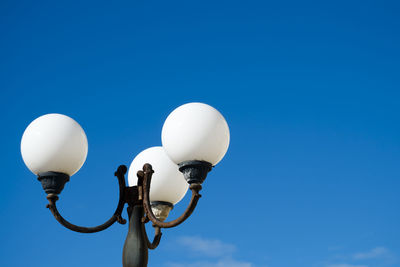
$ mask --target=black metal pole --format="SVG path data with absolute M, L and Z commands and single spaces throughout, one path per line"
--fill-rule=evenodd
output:
M 142 218 L 144 214 L 144 210 L 142 205 L 135 205 L 132 207 L 128 207 L 129 223 L 129 229 L 123 250 L 123 267 L 147 267 L 148 259 L 148 249 L 143 230 L 142 222 Z

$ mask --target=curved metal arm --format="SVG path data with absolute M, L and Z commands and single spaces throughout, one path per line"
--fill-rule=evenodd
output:
M 123 165 L 120 165 L 114 175 L 118 178 L 119 186 L 119 201 L 116 209 L 114 213 L 110 219 L 101 225 L 94 227 L 83 227 L 72 224 L 63 218 L 58 211 L 56 205 L 56 201 L 58 200 L 58 196 L 55 194 L 50 194 L 46 197 L 49 201 L 48 207 L 57 221 L 62 225 L 70 230 L 82 233 L 93 233 L 101 231 L 106 229 L 116 222 L 118 222 L 121 224 L 125 224 L 126 220 L 121 217 L 121 213 L 122 213 L 125 202 L 125 180 L 124 176 L 127 171 L 127 167 Z
M 150 241 L 148 238 L 148 236 L 146 230 L 145 225 L 146 224 L 142 223 L 142 231 L 143 231 L 147 246 L 149 249 L 153 249 L 157 248 L 160 242 L 162 234 L 161 231 L 160 227 L 155 226 L 155 235 L 152 243 L 150 243 Z
M 172 221 L 168 222 L 163 222 L 157 219 L 153 213 L 150 204 L 149 196 L 151 179 L 152 175 L 154 172 L 150 164 L 145 164 L 143 168 L 143 172 L 139 171 L 138 174 L 139 179 L 143 179 L 143 206 L 146 214 L 149 220 L 156 226 L 162 228 L 171 228 L 176 226 L 180 224 L 186 220 L 192 213 L 196 207 L 197 203 L 201 196 L 199 192 L 203 187 L 199 184 L 195 183 L 191 184 L 189 188 L 190 188 L 192 192 L 192 196 L 189 204 L 184 213 L 178 218 Z M 140 181 L 137 182 L 140 184 Z

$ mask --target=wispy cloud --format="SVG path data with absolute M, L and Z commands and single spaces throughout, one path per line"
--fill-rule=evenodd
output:
M 361 260 L 372 259 L 388 257 L 390 255 L 389 250 L 384 247 L 376 247 L 366 252 L 356 253 L 352 257 L 356 260 Z
M 231 259 L 222 259 L 215 262 L 204 261 L 200 261 L 191 263 L 168 263 L 167 266 L 170 267 L 253 267 L 253 265 L 249 262 L 244 262 Z
M 185 236 L 178 239 L 178 244 L 179 244 L 192 251 L 198 253 L 200 253 L 205 256 L 212 257 L 227 257 L 232 255 L 236 251 L 236 247 L 234 245 L 222 242 L 222 241 L 214 239 L 205 239 L 200 237 L 194 236 Z
M 177 239 L 177 247 L 187 249 L 194 256 L 192 261 L 188 260 L 180 262 L 172 262 L 166 263 L 165 267 L 256 267 L 253 263 L 247 261 L 235 260 L 234 255 L 237 250 L 235 245 L 228 243 L 222 241 L 217 239 L 209 239 L 197 236 L 184 236 Z
M 325 266 L 328 267 L 369 267 L 366 265 L 356 265 L 343 263 L 341 264 L 332 264 Z
M 369 267 L 373 266 L 374 267 L 393 266 L 398 262 L 395 256 L 389 249 L 382 246 L 379 246 L 363 252 L 335 255 L 332 260 L 329 261 L 329 263 L 322 264 L 322 266 L 327 267 Z

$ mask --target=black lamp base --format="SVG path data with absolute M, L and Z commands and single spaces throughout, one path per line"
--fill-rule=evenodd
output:
M 198 184 L 202 184 L 207 176 L 208 172 L 212 170 L 212 164 L 208 162 L 202 161 L 188 161 L 178 164 L 179 168 L 179 170 L 183 173 L 184 177 L 189 184 L 198 183 Z
M 56 194 L 56 195 L 60 194 L 63 189 L 65 185 L 69 180 L 70 176 L 66 174 L 57 172 L 43 172 L 45 173 L 41 173 L 38 175 L 38 179 L 41 183 L 43 188 L 47 194 Z

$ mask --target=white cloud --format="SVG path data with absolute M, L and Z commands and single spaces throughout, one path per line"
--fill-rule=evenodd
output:
M 328 267 L 364 267 L 375 266 L 373 267 L 381 266 L 379 267 L 388 266 L 393 266 L 398 262 L 394 254 L 388 249 L 384 247 L 380 246 L 381 247 L 376 247 L 371 249 L 367 251 L 350 254 L 335 255 L 335 258 L 337 259 L 330 261 L 329 265 L 328 263 L 323 264 L 323 266 Z M 341 263 L 331 263 L 334 262 L 343 262 Z
M 384 247 L 377 247 L 370 250 L 370 251 L 359 253 L 354 254 L 353 257 L 356 261 L 357 260 L 373 259 L 385 257 L 389 256 L 389 250 Z
M 254 267 L 251 263 L 247 262 L 244 262 L 231 259 L 222 259 L 214 262 L 206 261 L 201 261 L 189 263 L 168 263 L 167 266 L 170 267 Z
M 341 264 L 334 264 L 328 265 L 325 267 L 369 267 L 366 265 L 356 265 L 343 263 Z
M 237 250 L 236 246 L 232 244 L 226 243 L 216 239 L 208 239 L 197 236 L 184 236 L 177 239 L 177 245 L 186 249 L 194 254 L 195 258 L 191 261 L 192 260 L 187 260 L 184 262 L 170 262 L 166 263 L 165 267 L 256 267 L 253 263 L 246 261 L 242 261 L 234 259 L 234 255 Z
M 199 237 L 187 236 L 178 238 L 178 243 L 183 246 L 194 252 L 199 253 L 205 256 L 212 257 L 228 257 L 232 255 L 236 251 L 236 247 L 234 245 L 222 242 L 223 241 L 212 239 L 206 239 Z M 212 266 L 223 266 L 221 265 L 209 265 Z M 237 265 L 240 266 L 242 265 Z

